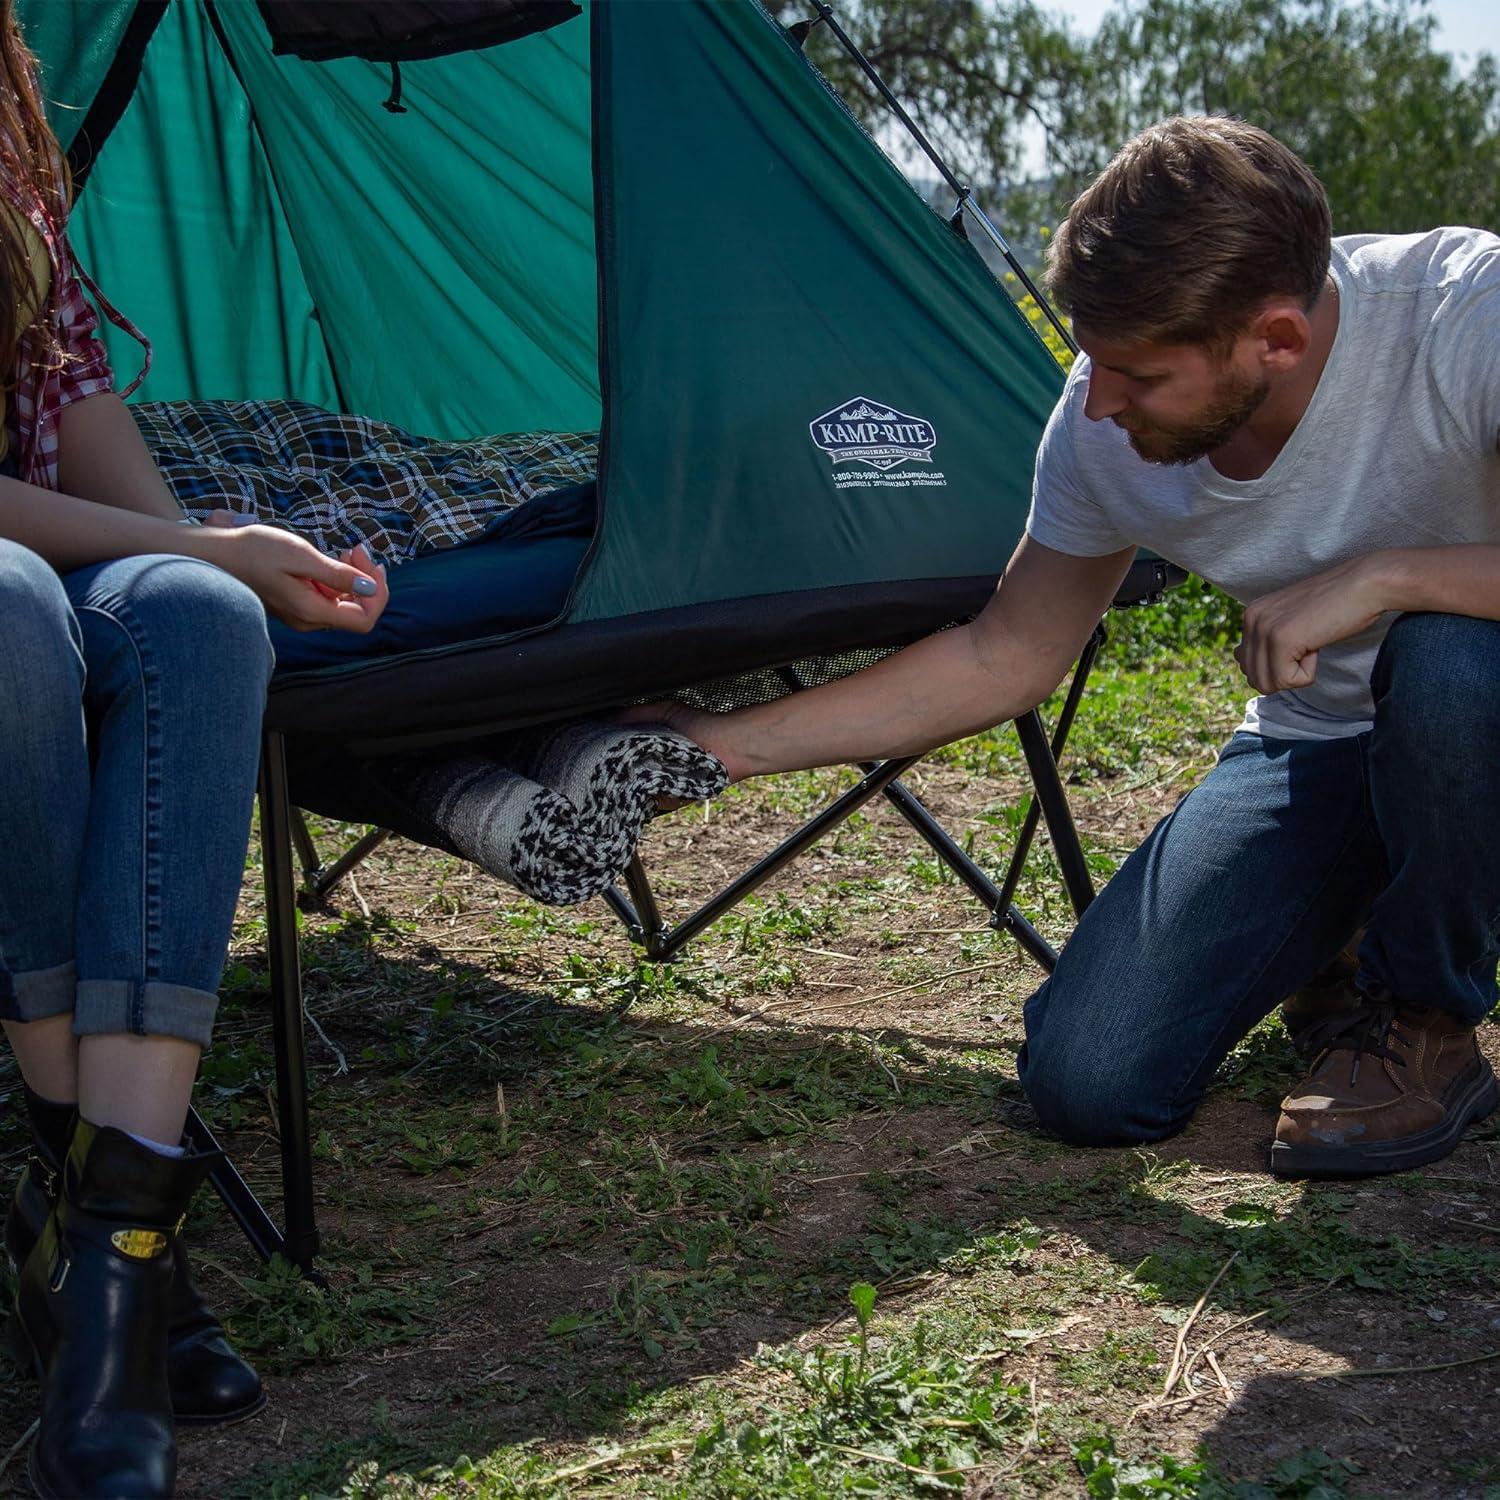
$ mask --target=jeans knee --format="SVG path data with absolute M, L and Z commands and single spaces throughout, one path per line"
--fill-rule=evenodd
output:
M 1500 728 L 1500 622 L 1442 613 L 1404 614 L 1393 623 L 1381 647 L 1372 675 L 1377 727 L 1387 739 L 1397 734 L 1428 751 L 1450 734 L 1472 752 L 1476 736 L 1488 736 Z
M 217 567 L 197 565 L 183 575 L 178 587 L 190 598 L 190 608 L 210 621 L 215 654 L 224 667 L 232 670 L 256 699 L 263 698 L 274 664 L 264 605 L 249 587 Z
M 1049 1132 L 1074 1146 L 1126 1146 L 1171 1135 L 1172 1128 L 1152 1122 L 1137 1095 L 1119 1075 L 1093 1066 L 1087 1057 L 1067 1052 L 1042 1067 L 1032 1064 L 1022 1072 L 1022 1086 L 1038 1117 Z
M 59 576 L 43 558 L 19 544 L 0 539 L 0 638 L 5 642 L 4 665 L 0 667 L 0 689 L 8 703 L 19 691 L 25 703 L 34 705 L 39 687 L 64 689 L 74 698 L 82 688 L 84 670 L 79 648 L 77 623 Z
M 1104 1054 L 1083 1040 L 1041 1045 L 1031 1039 L 1021 1053 L 1020 1075 L 1022 1086 L 1044 1128 L 1072 1145 L 1117 1146 L 1160 1140 L 1180 1127 L 1151 1090 L 1152 1069 L 1132 1066 L 1128 1058 Z
M 178 688 L 197 682 L 212 690 L 226 709 L 263 700 L 273 663 L 263 606 L 252 590 L 219 568 L 194 559 L 175 556 L 149 556 L 123 559 L 104 568 L 91 586 L 84 609 L 109 617 L 119 628 L 115 646 L 123 651 L 127 640 L 131 654 L 172 679 Z

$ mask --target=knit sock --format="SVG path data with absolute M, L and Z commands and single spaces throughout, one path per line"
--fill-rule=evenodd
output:
M 170 1145 L 152 1140 L 134 1132 L 126 1131 L 130 1138 L 155 1153 L 170 1158 L 179 1158 L 185 1155 L 185 1148 L 180 1145 Z
M 662 726 L 627 726 L 594 722 L 499 737 L 470 749 L 367 761 L 363 772 L 430 834 L 426 841 L 448 848 L 547 904 L 572 904 L 601 893 L 627 866 L 659 796 L 691 802 L 718 794 L 728 779 L 718 759 Z

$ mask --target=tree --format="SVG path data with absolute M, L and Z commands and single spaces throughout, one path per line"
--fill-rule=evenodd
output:
M 1088 40 L 1025 0 L 844 0 L 845 26 L 960 172 L 1002 203 L 1005 217 L 1034 261 L 1041 250 L 1033 228 L 1059 221 L 1071 199 L 1125 139 L 1150 122 L 1173 113 L 1229 113 L 1264 127 L 1309 160 L 1329 191 L 1336 231 L 1409 231 L 1447 222 L 1500 228 L 1500 77 L 1494 55 L 1482 54 L 1466 75 L 1433 44 L 1436 21 L 1422 0 L 1347 5 L 1338 0 L 1122 0 Z M 809 53 L 882 141 L 893 139 L 876 98 L 846 55 L 820 25 L 809 39 Z M 1043 132 L 1047 170 L 1042 182 L 1017 182 L 1027 120 Z M 807 13 L 806 0 L 780 0 L 783 20 Z
M 1025 146 L 1023 131 L 1028 122 L 1046 131 L 1051 128 L 1060 91 L 1085 70 L 1084 42 L 1064 25 L 1052 21 L 1027 0 L 842 0 L 835 8 L 840 22 L 962 178 L 991 187 L 1014 183 Z M 872 132 L 897 153 L 911 156 L 905 140 L 888 129 L 889 115 L 858 67 L 825 28 L 814 26 L 806 51 Z M 774 0 L 770 7 L 785 25 L 810 18 L 815 12 L 810 0 Z

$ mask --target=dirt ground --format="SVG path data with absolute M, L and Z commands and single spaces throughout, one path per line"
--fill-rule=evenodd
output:
M 181 1495 L 757 1493 L 757 1482 L 693 1476 L 692 1438 L 726 1412 L 769 1427 L 795 1415 L 767 1352 L 850 1347 L 850 1283 L 876 1285 L 880 1342 L 894 1349 L 916 1327 L 1021 1393 L 1014 1441 L 982 1449 L 959 1487 L 971 1494 L 1194 1494 L 1162 1455 L 1283 1495 L 1495 1496 L 1500 1488 L 1500 1130 L 1480 1126 L 1449 1160 L 1401 1178 L 1319 1186 L 1277 1183 L 1264 1170 L 1276 1101 L 1298 1070 L 1274 1023 L 1249 1038 L 1187 1132 L 1148 1151 L 1069 1151 L 1035 1133 L 1014 1080 L 1021 1006 L 1041 975 L 882 804 L 856 827 L 817 847 L 667 968 L 642 967 L 604 904 L 547 914 L 471 869 L 397 842 L 384 847 L 304 925 L 325 1296 L 258 1265 L 224 1213 L 205 1200 L 190 1238 L 203 1283 L 266 1374 L 270 1407 L 252 1423 L 182 1438 Z M 278 1182 L 258 884 L 247 882 L 221 1035 L 203 1085 L 204 1107 L 246 1176 L 274 1204 Z M 712 809 L 684 809 L 651 829 L 645 854 L 670 912 L 743 867 L 835 782 L 831 774 L 740 790 Z M 1196 746 L 1075 787 L 1079 821 L 1101 877 L 1203 770 L 1211 751 Z M 1022 783 L 1005 760 L 919 767 L 912 787 L 987 864 L 1008 838 Z M 1070 918 L 1044 848 L 1020 900 L 1055 941 Z M 0 1458 L 22 1439 L 35 1414 L 32 1388 L 11 1372 L 0 1410 Z M 1086 1479 L 1085 1444 L 1096 1434 L 1159 1477 Z M 896 1460 L 847 1458 L 879 1493 L 929 1493 Z M 1312 1450 L 1349 1466 L 1299 1479 L 1292 1470 Z M 10 1452 L 0 1492 L 24 1493 L 22 1452 Z M 833 1493 L 826 1466 L 797 1494 Z M 1488 1024 L 1483 1045 L 1500 1063 L 1500 1026 Z M 1190 1378 L 1169 1381 L 1180 1338 Z M 15 1121 L 4 1137 L 9 1162 L 20 1161 Z

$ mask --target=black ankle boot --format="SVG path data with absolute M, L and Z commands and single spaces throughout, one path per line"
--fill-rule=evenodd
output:
M 242 1420 L 260 1411 L 267 1401 L 257 1372 L 230 1346 L 225 1331 L 192 1282 L 190 1262 L 181 1235 L 172 1244 L 173 1275 L 167 1372 L 174 1416 L 183 1425 L 214 1425 Z M 12 1262 L 18 1273 L 41 1234 L 59 1192 L 61 1169 L 76 1116 L 75 1107 L 47 1100 L 25 1088 L 26 1105 L 32 1129 L 32 1148 L 5 1219 L 4 1241 Z
M 117 1129 L 99 1129 L 79 1118 L 63 1168 L 60 1198 L 19 1275 L 15 1314 L 17 1342 L 36 1370 L 42 1393 L 42 1415 L 30 1462 L 31 1482 L 44 1500 L 163 1500 L 174 1491 L 177 1443 L 166 1370 L 174 1265 L 172 1249 L 194 1191 L 218 1158 L 213 1153 L 175 1159 L 156 1153 Z

